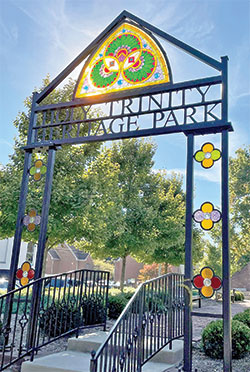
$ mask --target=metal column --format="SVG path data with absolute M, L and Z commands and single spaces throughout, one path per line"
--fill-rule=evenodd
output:
M 10 277 L 8 285 L 8 293 L 15 288 L 16 272 L 18 267 L 18 263 L 20 250 L 23 225 L 22 221 L 25 214 L 26 202 L 27 197 L 28 189 L 29 176 L 28 171 L 31 165 L 32 151 L 31 149 L 25 151 L 24 166 L 20 194 L 17 220 L 13 246 L 12 253 L 10 268 Z M 32 143 L 33 139 L 32 131 L 35 114 L 34 112 L 36 104 L 37 93 L 33 93 L 31 112 L 28 133 L 27 145 L 28 144 Z
M 56 149 L 54 148 L 49 148 L 48 153 L 47 168 L 42 209 L 40 229 L 37 251 L 36 259 L 35 272 L 35 279 L 41 278 L 44 258 L 44 255 L 47 237 L 47 228 L 51 196 L 53 177 L 55 158 Z M 40 305 L 41 291 L 41 282 L 39 282 L 34 285 L 32 294 L 30 318 L 28 344 L 28 348 L 35 344 L 36 332 L 36 326 L 37 324 L 36 319 L 38 315 Z M 34 354 L 34 349 L 31 355 L 31 360 L 33 360 Z
M 56 148 L 55 147 L 49 148 L 48 153 L 47 168 L 45 185 L 42 209 L 40 229 L 37 251 L 36 259 L 35 272 L 35 279 L 41 278 L 43 264 L 45 247 L 46 243 L 47 235 L 47 227 L 49 212 L 51 195 L 53 178 L 54 167 L 55 159 Z
M 192 240 L 193 236 L 192 231 L 193 195 L 193 164 L 194 142 L 194 138 L 193 134 L 187 134 L 187 156 L 186 179 L 186 209 L 185 232 L 185 286 L 189 287 L 185 291 L 185 299 L 184 322 L 184 371 L 188 372 L 192 371 L 192 324 L 191 309 L 192 299 L 190 298 L 192 289 L 191 278 L 192 280 Z
M 222 257 L 223 289 L 223 321 L 224 343 L 224 372 L 232 372 L 232 349 L 231 326 L 231 299 L 230 292 L 231 288 L 230 277 L 230 258 L 229 235 L 229 169 L 228 162 L 229 164 L 228 147 L 228 131 L 223 129 L 222 134 L 222 182 L 221 187 L 222 209 Z M 228 57 L 222 57 L 221 59 L 223 67 L 222 70 L 222 119 L 225 124 L 228 120 L 228 75 L 227 73 Z

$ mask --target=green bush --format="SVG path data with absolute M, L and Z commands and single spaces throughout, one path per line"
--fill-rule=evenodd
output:
M 106 313 L 105 308 L 103 302 L 103 297 L 101 296 L 93 296 L 95 295 L 88 297 L 83 297 L 82 301 L 81 302 L 81 315 L 83 322 L 84 325 L 88 325 L 101 324 L 105 321 Z
M 250 309 L 248 309 L 243 312 L 236 314 L 233 318 L 233 320 L 236 320 L 241 322 L 248 326 L 250 329 Z
M 244 294 L 243 293 L 239 291 L 235 291 L 234 296 L 235 301 L 243 301 L 244 299 Z
M 113 319 L 117 319 L 127 304 L 129 300 L 124 296 L 125 295 L 121 293 L 117 295 L 113 295 L 109 296 L 108 311 L 109 318 Z
M 94 296 L 86 296 L 81 299 L 80 306 L 76 303 L 75 298 L 71 297 L 63 302 L 57 302 L 52 304 L 47 308 L 40 313 L 40 327 L 45 334 L 50 337 L 56 337 L 81 326 L 86 325 L 102 324 L 105 320 L 105 309 L 102 296 Z
M 82 325 L 82 321 L 80 312 L 77 308 L 68 304 L 60 302 L 62 303 L 56 303 L 52 304 L 46 309 L 40 313 L 40 317 L 39 326 L 42 331 L 46 335 L 50 337 L 56 337 L 61 335 Z
M 223 320 L 217 320 L 217 321 L 213 321 L 207 325 L 203 331 L 202 335 L 202 339 L 203 349 L 206 355 L 212 358 L 223 359 Z M 250 349 L 250 329 L 246 325 L 242 323 L 237 320 L 232 320 L 232 355 L 234 359 L 238 359 L 243 357 Z

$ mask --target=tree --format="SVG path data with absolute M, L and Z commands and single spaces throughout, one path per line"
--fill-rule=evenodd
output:
M 143 282 L 154 278 L 158 276 L 159 274 L 159 264 L 155 263 L 151 263 L 153 264 L 145 264 L 141 270 L 140 268 L 138 279 L 141 282 Z
M 230 212 L 230 241 L 231 267 L 232 273 L 238 271 L 250 261 L 250 247 L 249 243 L 250 239 L 250 169 L 250 147 L 243 148 L 239 148 L 236 152 L 236 158 L 230 158 L 229 167 Z M 221 225 L 217 224 L 211 231 L 211 235 L 212 241 L 208 241 L 205 248 L 206 252 L 205 264 L 213 266 L 217 270 L 216 273 L 221 273 L 222 254 Z
M 66 241 L 73 242 L 82 238 L 82 231 L 77 229 L 77 220 L 83 218 L 84 213 L 84 209 L 88 207 L 90 198 L 91 191 L 82 176 L 83 171 L 97 154 L 100 146 L 99 144 L 86 144 L 79 146 L 63 146 L 62 150 L 57 150 L 49 218 L 48 224 L 47 243 L 46 251 L 55 246 Z M 5 166 L 1 168 L 0 209 L 0 234 L 1 238 L 6 238 L 14 235 L 17 214 L 21 180 L 24 160 L 24 152 L 20 149 L 26 142 L 31 104 L 31 96 L 25 100 L 25 105 L 27 112 L 21 112 L 14 122 L 19 134 L 15 141 L 14 153 L 10 158 L 10 162 Z M 41 211 L 43 194 L 43 189 L 45 177 L 41 181 L 36 182 L 30 178 L 26 212 L 28 213 L 31 208 L 35 208 L 40 215 Z M 55 103 L 71 99 L 72 93 L 74 88 L 75 82 L 71 79 L 68 84 L 61 89 L 55 90 L 44 100 L 43 104 Z M 39 230 L 38 228 L 32 233 L 24 229 L 22 238 L 26 241 L 37 242 Z M 41 156 L 46 164 L 46 153 L 37 154 L 33 153 L 33 160 Z M 50 82 L 47 77 L 43 83 L 41 90 Z M 77 115 L 81 115 L 80 109 Z
M 250 261 L 250 243 L 249 245 L 250 237 L 250 146 L 243 148 L 239 148 L 236 152 L 236 158 L 230 158 L 229 168 L 230 178 L 229 188 L 230 190 L 230 201 L 231 227 L 231 238 L 232 264 L 233 270 L 241 268 Z
M 126 257 L 130 255 L 139 260 L 147 263 L 154 262 L 176 264 L 183 262 L 184 248 L 184 224 L 185 202 L 184 194 L 181 188 L 181 180 L 174 174 L 170 179 L 166 179 L 161 173 L 152 172 L 154 154 L 156 149 L 152 143 L 133 139 L 115 143 L 110 148 L 106 148 L 91 164 L 84 176 L 91 185 L 93 199 L 90 213 L 86 215 L 83 222 L 84 228 L 84 239 L 80 242 L 79 246 L 91 251 L 93 255 L 102 258 L 109 256 L 115 258 L 122 257 L 121 291 L 123 290 L 126 262 Z

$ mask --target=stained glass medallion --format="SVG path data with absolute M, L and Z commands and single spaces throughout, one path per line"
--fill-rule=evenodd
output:
M 213 296 L 214 292 L 215 291 L 219 290 L 221 288 L 222 284 L 221 278 L 215 275 L 213 269 L 209 267 L 203 267 L 200 272 L 200 274 L 193 277 L 193 284 L 195 288 L 199 289 L 200 294 L 204 297 L 206 298 L 210 298 Z
M 16 277 L 19 281 L 22 286 L 23 286 L 29 283 L 29 281 L 33 279 L 35 275 L 35 270 L 33 269 L 28 261 L 26 261 L 22 264 L 21 268 L 18 269 L 16 273 Z
M 170 82 L 170 72 L 167 59 L 160 46 L 152 37 L 141 29 L 129 23 L 124 23 L 118 27 L 88 59 L 83 68 L 79 77 L 75 92 L 75 98 L 80 98 L 130 89 L 151 85 L 166 83 Z

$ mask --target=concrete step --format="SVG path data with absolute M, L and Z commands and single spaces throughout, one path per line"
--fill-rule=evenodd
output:
M 96 351 L 99 347 L 105 340 L 109 332 L 97 331 L 99 332 L 95 332 L 81 336 L 77 338 L 70 338 L 68 341 L 68 350 L 86 353 L 90 353 L 93 349 Z M 161 363 L 173 364 L 177 363 L 181 361 L 183 357 L 183 340 L 174 340 L 172 343 L 172 347 L 171 351 L 168 346 L 165 347 L 159 352 L 151 359 L 152 362 Z
M 82 353 L 70 351 L 66 351 L 54 354 L 53 354 L 35 359 L 33 362 L 24 362 L 22 365 L 21 372 L 90 372 L 90 355 L 86 353 Z M 163 372 L 168 369 L 175 366 L 172 364 L 160 363 L 148 362 L 142 367 L 142 372 Z
M 142 368 L 142 372 L 164 372 L 164 371 L 169 369 L 175 366 L 173 364 L 159 363 L 151 362 L 147 362 Z
M 168 345 L 165 347 L 160 351 L 150 360 L 151 362 L 160 363 L 164 363 L 175 364 L 179 362 L 183 359 L 183 341 L 181 340 L 174 340 L 172 343 L 172 349 L 170 350 Z
M 59 353 L 53 354 L 35 359 L 33 362 L 28 361 L 22 363 L 21 372 L 90 372 L 90 353 L 82 353 L 71 351 L 65 351 Z
M 97 350 L 101 344 L 105 341 L 109 332 L 99 331 L 95 332 L 94 332 L 84 335 L 77 337 L 79 338 L 73 337 L 74 338 L 69 338 L 68 343 L 68 350 L 81 352 L 85 353 L 89 353 L 93 350 Z

